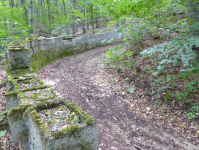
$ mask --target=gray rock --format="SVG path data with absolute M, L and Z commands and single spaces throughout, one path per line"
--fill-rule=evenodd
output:
M 135 92 L 136 88 L 137 87 L 132 86 L 128 88 L 128 92 L 132 94 Z

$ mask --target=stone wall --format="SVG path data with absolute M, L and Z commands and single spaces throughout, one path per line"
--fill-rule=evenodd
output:
M 52 38 L 41 37 L 28 41 L 23 42 L 24 46 L 30 49 L 31 61 L 31 65 L 32 67 L 36 72 L 49 63 L 57 59 L 59 59 L 67 56 L 72 55 L 83 52 L 84 51 L 89 50 L 93 48 L 107 45 L 111 43 L 117 43 L 121 41 L 125 36 L 122 34 L 115 31 L 111 31 L 109 32 L 95 34 L 87 36 L 79 37 L 76 38 L 71 41 L 65 40 L 64 41 L 62 37 L 50 37 Z

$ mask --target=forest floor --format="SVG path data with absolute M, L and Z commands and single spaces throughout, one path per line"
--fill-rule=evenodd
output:
M 115 46 L 107 46 L 105 47 L 96 48 L 86 52 L 73 56 L 68 57 L 58 60 L 43 68 L 38 74 L 39 77 L 43 79 L 46 84 L 50 85 L 58 91 L 63 96 L 67 99 L 81 108 L 88 114 L 92 116 L 97 120 L 98 140 L 98 150 L 131 150 L 135 149 L 148 150 L 150 149 L 155 150 L 198 150 L 198 140 L 188 139 L 191 133 L 190 129 L 194 126 L 193 121 L 190 125 L 188 119 L 184 117 L 180 110 L 176 110 L 175 113 L 167 111 L 167 106 L 163 105 L 158 107 L 154 107 L 154 103 L 148 100 L 147 101 L 146 91 L 142 91 L 139 87 L 133 95 L 125 92 L 123 87 L 127 82 L 121 75 L 117 74 L 110 68 L 105 67 L 103 61 L 106 51 Z M 184 121 L 185 129 L 182 129 L 178 126 Z M 163 119 L 163 113 L 161 116 L 161 111 L 165 111 L 167 118 Z M 177 121 L 173 123 L 172 118 L 176 116 Z M 190 132 L 182 132 L 182 130 L 186 130 Z M 146 109 L 150 107 L 150 110 Z
M 46 84 L 50 85 L 58 91 L 63 96 L 70 101 L 78 106 L 88 114 L 92 116 L 97 120 L 98 140 L 98 150 L 151 150 L 197 150 L 198 148 L 196 142 L 194 145 L 192 140 L 187 138 L 191 132 L 187 128 L 192 128 L 193 124 L 187 124 L 186 128 L 187 132 L 183 135 L 177 124 L 172 122 L 169 117 L 173 117 L 176 114 L 180 114 L 175 118 L 178 120 L 184 118 L 179 111 L 175 111 L 175 114 L 171 112 L 165 112 L 168 116 L 169 119 L 162 119 L 160 112 L 167 108 L 165 105 L 159 106 L 158 108 L 154 107 L 152 102 L 147 100 L 146 95 L 138 88 L 134 94 L 131 94 L 124 92 L 124 85 L 128 82 L 119 74 L 117 74 L 110 68 L 105 67 L 103 61 L 105 54 L 113 45 L 97 48 L 83 53 L 58 60 L 44 67 L 38 74 L 39 77 L 43 79 Z M 12 146 L 12 138 L 9 131 L 1 138 L 3 141 L 3 145 L 2 150 L 21 150 L 23 149 L 21 145 L 16 147 Z M 1 111 L 5 111 L 5 101 L 3 95 L 6 91 L 5 87 L 0 89 L 1 99 L 2 99 L 0 104 Z M 0 75 L 0 79 L 3 80 L 6 76 L 5 70 L 2 69 Z M 183 119 L 186 125 L 188 119 Z M 149 111 L 145 108 L 150 108 L 150 111 Z
M 103 60 L 106 57 L 105 54 L 111 47 L 115 47 L 114 45 L 97 48 L 91 50 L 80 54 L 64 58 L 53 62 L 42 69 L 37 75 L 47 84 L 50 85 L 58 91 L 63 96 L 70 101 L 78 106 L 88 114 L 92 116 L 97 120 L 98 140 L 98 150 L 170 150 L 198 150 L 199 145 L 198 134 L 197 135 L 199 119 L 189 120 L 185 114 L 182 106 L 172 104 L 167 106 L 162 100 L 157 102 L 150 100 L 153 98 L 147 93 L 151 92 L 151 87 L 143 78 L 138 79 L 134 82 L 130 82 L 127 79 L 127 72 L 121 72 L 117 73 L 111 68 L 104 65 Z M 2 150 L 21 150 L 23 149 L 21 145 L 16 147 L 12 146 L 12 139 L 8 131 L 4 136 L 0 138 L 3 142 Z M 0 89 L 0 111 L 6 111 L 4 96 L 3 96 L 6 90 L 4 87 Z M 154 39 L 147 37 L 151 47 L 164 41 L 166 39 Z M 6 76 L 5 69 L 0 69 L 0 83 Z M 130 87 L 133 86 L 137 88 L 133 94 L 126 92 L 126 88 Z M 144 84 L 146 85 L 144 89 L 139 85 Z M 138 52 L 136 57 L 141 57 Z

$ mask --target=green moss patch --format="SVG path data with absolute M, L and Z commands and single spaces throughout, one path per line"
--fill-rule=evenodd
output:
M 18 106 L 11 108 L 8 112 L 8 118 L 11 118 L 12 117 L 14 121 L 17 121 L 23 119 L 23 114 L 27 108 L 31 106 L 32 105 L 20 105 L 22 106 Z
M 28 91 L 32 91 L 40 89 L 50 88 L 50 86 L 46 85 L 41 85 L 43 86 L 29 88 L 21 90 L 17 90 L 5 93 L 5 97 L 6 96 L 14 94 L 17 94 Z
M 29 50 L 29 48 L 28 48 L 23 45 L 23 41 L 15 41 L 11 42 L 11 43 L 6 46 L 8 46 L 8 50 L 13 51 L 18 51 Z
M 45 51 L 41 51 L 37 53 L 32 55 L 31 58 L 31 66 L 35 72 L 36 72 L 40 71 L 43 67 L 55 60 L 60 59 L 67 56 L 74 55 L 74 51 L 70 50 L 62 49 L 61 47 L 57 47 L 59 48 L 47 50 Z
M 49 102 L 44 102 L 36 104 L 29 108 L 28 109 L 24 115 L 27 115 L 28 111 L 29 111 L 30 116 L 35 122 L 38 128 L 43 136 L 42 138 L 47 138 L 47 136 L 51 135 L 56 139 L 61 139 L 65 137 L 67 135 L 71 136 L 81 131 L 85 126 L 90 125 L 96 125 L 96 121 L 93 118 L 86 114 L 79 108 L 73 104 L 68 101 L 56 101 L 58 102 L 51 101 L 47 101 Z
M 22 90 L 29 88 L 37 87 L 44 86 L 45 85 L 43 81 L 39 78 L 35 76 L 32 76 L 28 77 L 28 76 L 24 78 L 22 77 L 21 79 L 20 76 L 17 80 L 18 86 L 19 84 L 19 89 L 23 89 Z
M 73 104 L 69 101 L 67 101 L 65 102 L 68 108 L 72 111 L 79 115 L 82 122 L 86 123 L 87 125 L 91 125 L 91 126 L 96 124 L 96 120 L 92 117 L 88 115 L 78 107 L 74 104 Z
M 6 69 L 7 76 L 12 77 L 16 77 L 25 76 L 23 75 L 34 73 L 34 70 L 31 68 L 27 68 L 29 69 L 20 69 L 12 70 L 12 71 L 8 69 Z
M 23 92 L 23 94 L 19 94 L 19 99 L 22 105 L 23 104 L 33 104 L 44 101 L 50 100 L 59 101 L 59 97 L 56 96 L 51 90 L 51 88 L 45 88 L 43 89 L 38 89 L 26 91 Z
M 51 133 L 59 131 L 67 128 L 71 126 L 77 125 L 79 120 L 79 116 L 75 113 L 70 111 L 65 105 L 63 105 L 56 107 L 47 109 L 45 110 L 39 111 L 38 113 L 41 119 L 47 122 L 47 130 L 51 132 Z

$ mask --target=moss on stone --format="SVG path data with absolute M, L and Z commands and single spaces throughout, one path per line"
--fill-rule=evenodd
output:
M 50 86 L 48 85 L 40 85 L 42 86 L 28 88 L 21 91 L 23 91 L 23 92 L 36 90 L 41 89 L 50 88 Z
M 12 117 L 14 121 L 16 121 L 22 119 L 23 119 L 23 114 L 27 108 L 31 106 L 32 105 L 19 105 L 21 106 L 17 106 L 12 108 L 8 111 L 8 118 Z
M 73 136 L 76 132 L 80 132 L 83 128 L 80 128 L 79 125 L 73 125 L 75 126 L 71 126 L 65 129 L 61 130 L 57 132 L 55 132 L 51 135 L 53 135 L 54 139 L 64 139 L 62 138 L 66 137 L 66 135 L 70 135 Z
M 92 117 L 88 115 L 78 107 L 74 104 L 73 104 L 69 101 L 67 101 L 65 102 L 67 106 L 70 110 L 74 112 L 78 115 L 80 116 L 84 123 L 86 123 L 86 124 L 91 126 L 96 124 L 96 120 Z
M 55 102 L 57 101 L 47 101 L 35 104 L 35 107 L 39 110 L 45 110 L 45 109 L 57 107 L 57 106 L 65 104 L 64 103 L 64 101 L 60 101 L 62 100 Z
M 50 86 L 46 85 L 41 85 L 41 86 L 29 88 L 21 90 L 17 90 L 5 93 L 6 96 L 14 94 L 19 94 L 23 92 L 36 90 L 41 89 L 50 88 Z
M 42 121 L 35 108 L 33 107 L 29 107 L 28 110 L 29 114 L 36 124 L 38 128 L 38 129 L 40 132 L 41 137 L 43 137 L 44 134 L 47 128 L 47 122 Z M 27 112 L 27 111 L 23 113 L 23 116 L 25 116 Z
M 74 51 L 70 50 L 72 51 L 65 50 L 67 49 L 62 49 L 60 46 L 56 52 L 54 49 L 50 49 L 45 51 L 41 51 L 37 53 L 32 55 L 31 58 L 31 66 L 34 70 L 36 72 L 40 71 L 43 67 L 55 60 L 60 59 L 67 56 L 74 55 Z
M 16 90 L 18 91 L 13 91 L 5 93 L 5 96 L 9 96 L 10 95 L 22 93 L 22 90 Z
M 8 69 L 6 69 L 6 73 L 10 76 L 13 77 L 17 77 L 25 75 L 30 73 L 34 73 L 33 69 L 31 68 L 27 68 L 25 69 L 20 69 L 12 70 L 12 71 Z
M 7 44 L 9 52 L 10 51 L 22 51 L 31 49 L 29 48 L 28 48 L 23 45 L 23 41 L 14 41 L 9 44 Z

